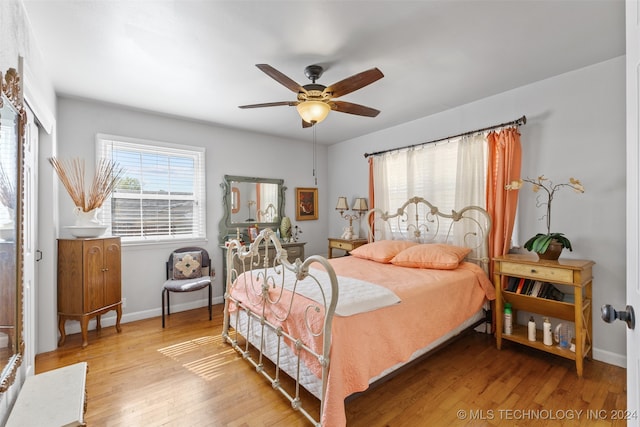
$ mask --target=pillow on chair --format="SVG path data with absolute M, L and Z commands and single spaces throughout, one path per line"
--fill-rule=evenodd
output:
M 173 254 L 173 280 L 182 280 L 202 277 L 201 267 L 202 261 L 202 254 L 199 250 L 194 252 L 182 252 Z

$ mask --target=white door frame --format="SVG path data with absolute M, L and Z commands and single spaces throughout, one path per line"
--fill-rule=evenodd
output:
M 639 148 L 640 142 L 640 107 L 640 9 L 638 0 L 626 0 L 626 72 L 627 98 L 626 102 L 627 112 L 627 252 L 626 260 L 627 268 L 627 304 L 633 306 L 637 313 L 640 314 L 640 194 L 639 170 L 640 166 Z M 640 322 L 636 322 L 638 326 L 633 330 L 627 329 L 627 402 L 628 426 L 640 427 L 640 383 L 639 379 L 640 367 Z

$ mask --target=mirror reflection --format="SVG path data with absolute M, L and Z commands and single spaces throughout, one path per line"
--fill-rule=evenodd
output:
M 0 369 L 2 373 L 0 377 L 0 393 L 6 392 L 14 381 L 17 369 L 21 362 L 24 345 L 22 335 L 22 320 L 21 263 L 19 262 L 21 253 L 21 238 L 22 184 L 21 180 L 22 172 L 21 143 L 24 135 L 25 117 L 20 94 L 19 77 L 15 69 L 10 69 L 4 75 L 0 72 L 0 84 L 2 91 L 0 102 Z
M 278 222 L 278 185 L 274 183 L 258 182 L 251 182 L 231 181 L 231 223 L 235 224 L 256 222 L 259 223 L 269 223 Z
M 17 170 L 17 145 L 18 115 L 3 94 L 2 105 L 0 112 L 0 357 L 0 363 L 6 364 L 11 356 L 17 352 L 15 331 L 16 323 L 16 255 L 15 246 L 16 234 L 15 221 Z

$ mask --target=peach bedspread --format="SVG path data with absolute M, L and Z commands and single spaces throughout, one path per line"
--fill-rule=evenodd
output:
M 479 310 L 486 299 L 495 299 L 494 287 L 480 267 L 471 263 L 461 263 L 457 270 L 439 270 L 408 268 L 385 264 L 349 256 L 329 260 L 337 275 L 355 278 L 387 287 L 401 299 L 400 303 L 379 309 L 346 317 L 334 316 L 333 322 L 329 372 L 321 422 L 323 426 L 331 427 L 346 426 L 344 399 L 354 393 L 367 390 L 370 380 L 396 364 L 407 361 L 415 351 L 425 347 L 461 324 Z M 290 333 L 304 333 L 304 329 L 286 321 Z M 318 367 L 311 367 L 314 372 Z M 312 267 L 320 267 L 319 263 Z
M 390 367 L 408 360 L 412 354 L 461 324 L 480 309 L 486 299 L 495 299 L 494 287 L 480 267 L 471 263 L 462 263 L 457 270 L 438 270 L 407 268 L 350 257 L 344 257 L 330 260 L 337 274 L 371 281 L 389 288 L 401 298 L 401 303 L 381 309 L 344 318 L 335 316 L 333 324 L 330 368 L 322 420 L 324 426 L 346 426 L 344 400 L 348 395 L 368 389 L 369 380 Z

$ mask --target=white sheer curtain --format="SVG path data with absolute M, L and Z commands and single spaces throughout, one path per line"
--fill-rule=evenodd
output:
M 259 202 L 260 206 L 257 207 L 257 217 L 259 222 L 273 222 L 277 220 L 276 216 L 278 204 L 278 185 L 271 183 L 258 183 L 260 198 Z
M 438 143 L 430 144 L 415 148 L 382 154 L 374 159 L 373 170 L 375 207 L 385 211 L 392 211 L 398 208 L 410 197 L 419 196 L 424 198 L 444 212 L 449 212 L 470 205 L 485 207 L 486 170 L 487 166 L 487 134 L 479 134 Z
M 478 206 L 484 208 L 486 207 L 486 183 L 488 159 L 488 153 L 487 134 L 478 134 L 469 136 L 462 137 L 458 145 L 457 171 L 455 199 L 455 205 L 457 209 L 467 206 Z M 469 246 L 469 242 L 464 242 L 470 230 L 478 230 L 468 222 L 464 222 L 461 226 L 461 232 L 455 233 L 454 238 L 454 243 L 463 246 Z M 483 249 L 482 253 L 475 254 L 483 257 L 489 255 Z M 474 213 L 470 216 L 479 220 L 479 216 Z

